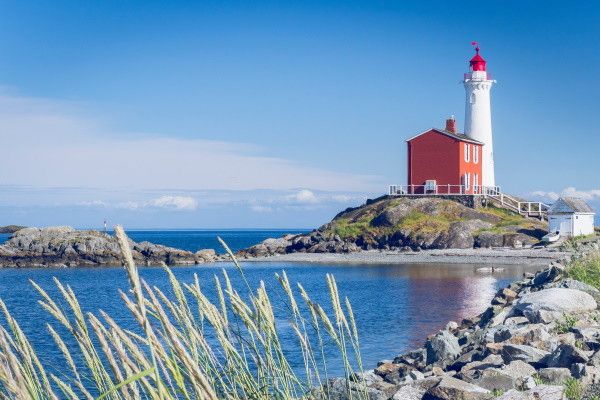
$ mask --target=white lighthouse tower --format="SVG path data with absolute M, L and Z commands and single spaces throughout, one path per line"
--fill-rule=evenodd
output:
M 492 128 L 491 119 L 490 93 L 492 85 L 495 81 L 491 79 L 491 75 L 486 70 L 486 62 L 479 54 L 479 48 L 477 42 L 472 42 L 475 47 L 476 54 L 470 61 L 470 71 L 464 75 L 464 85 L 466 92 L 465 123 L 464 133 L 469 137 L 480 142 L 484 143 L 481 160 L 482 164 L 482 186 L 495 187 Z

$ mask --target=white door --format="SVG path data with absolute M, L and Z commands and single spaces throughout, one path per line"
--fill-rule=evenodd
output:
M 572 236 L 573 232 L 572 231 L 572 221 L 571 217 L 569 217 L 561 221 L 560 226 L 560 235 L 563 236 Z

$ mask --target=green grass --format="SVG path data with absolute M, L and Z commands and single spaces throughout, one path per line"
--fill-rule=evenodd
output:
M 565 314 L 564 313 L 563 318 L 563 319 L 556 321 L 555 331 L 559 334 L 562 334 L 570 332 L 571 330 L 575 325 L 578 321 L 577 317 L 571 315 Z
M 570 262 L 566 271 L 568 277 L 585 283 L 600 289 L 600 252 L 596 252 L 582 258 L 574 260 Z
M 118 226 L 115 231 L 123 257 L 129 285 L 129 290 L 118 293 L 137 326 L 135 330 L 126 329 L 104 312 L 83 312 L 74 290 L 55 279 L 59 294 L 56 300 L 43 288 L 32 282 L 40 297 L 39 305 L 55 320 L 46 326 L 48 343 L 54 343 L 68 366 L 57 375 L 49 371 L 4 303 L 0 299 L 0 315 L 4 318 L 0 327 L 0 400 L 76 400 L 80 399 L 129 400 L 147 399 L 166 400 L 184 399 L 215 400 L 275 399 L 273 400 L 301 399 L 311 388 L 320 387 L 328 378 L 327 366 L 335 361 L 341 366 L 347 379 L 355 371 L 362 371 L 358 333 L 352 308 L 347 298 L 341 298 L 334 277 L 326 276 L 330 304 L 323 306 L 313 301 L 301 284 L 292 285 L 285 272 L 275 275 L 281 287 L 270 294 L 263 282 L 252 288 L 231 251 L 222 242 L 241 276 L 242 288 L 235 288 L 226 270 L 201 283 L 198 275 L 181 282 L 164 264 L 166 290 L 147 284 L 141 277 L 133 260 L 128 239 Z M 292 368 L 288 354 L 302 354 L 301 375 Z M 354 400 L 367 400 L 365 387 L 360 386 L 349 395 Z M 277 322 L 271 296 L 284 298 L 286 306 L 278 310 Z M 280 338 L 284 330 L 295 334 L 297 341 L 283 343 Z M 323 400 L 329 397 L 324 390 L 312 392 L 311 399 Z M 325 342 L 333 345 L 337 352 L 325 351 Z M 205 292 L 206 288 L 217 296 L 212 301 Z M 287 325 L 278 321 L 286 313 Z
M 581 383 L 577 379 L 573 378 L 569 378 L 564 382 L 565 393 L 565 397 L 569 400 L 581 400 L 583 393 L 583 389 Z

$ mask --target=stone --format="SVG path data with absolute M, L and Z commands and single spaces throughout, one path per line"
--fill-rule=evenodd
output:
M 459 326 L 458 327 L 458 323 L 454 321 L 449 321 L 451 322 L 448 322 L 445 328 L 446 330 L 451 331 L 457 330 Z
M 576 363 L 580 363 L 584 364 L 588 362 L 589 359 L 583 351 L 570 344 L 561 344 L 553 351 L 547 359 L 546 363 L 548 367 L 565 368 L 569 368 L 572 364 Z
M 542 382 L 546 384 L 558 385 L 562 385 L 567 379 L 571 378 L 571 373 L 569 368 L 543 368 L 538 371 L 538 375 Z
M 438 362 L 448 363 L 456 358 L 460 354 L 461 350 L 457 338 L 447 331 L 441 331 L 426 342 L 426 364 L 429 365 Z
M 598 305 L 592 296 L 579 290 L 563 288 L 551 288 L 535 292 L 528 293 L 522 296 L 515 304 L 515 309 L 519 311 L 532 322 L 537 322 L 551 315 L 556 319 L 560 318 L 564 314 L 580 313 L 595 310 Z M 541 311 L 543 315 L 540 315 Z
M 532 282 L 534 286 L 540 286 L 546 283 L 551 282 L 555 280 L 559 277 L 562 270 L 555 266 L 551 266 L 551 267 L 537 273 L 534 278 Z
M 216 260 L 217 259 L 217 255 L 214 249 L 203 249 L 196 252 L 195 255 L 203 261 L 206 262 L 212 262 Z
M 521 325 L 529 322 L 529 320 L 525 317 L 519 316 L 517 317 L 511 317 L 507 318 L 504 322 L 504 325 L 508 326 L 517 325 Z
M 531 376 L 536 373 L 536 369 L 532 366 L 527 363 L 520 360 L 515 360 L 517 361 L 512 361 L 502 369 L 506 373 L 515 378 L 525 378 Z
M 562 288 L 567 288 L 579 290 L 589 294 L 596 300 L 596 302 L 600 301 L 600 290 L 592 286 L 582 282 L 570 278 L 566 278 L 556 283 L 555 287 Z
M 514 389 L 508 391 L 496 398 L 496 400 L 565 400 L 564 393 L 564 386 L 557 386 L 539 385 L 527 391 L 518 391 Z
M 449 400 L 485 400 L 493 398 L 492 393 L 488 390 L 452 377 L 444 376 L 436 386 L 428 390 L 423 398 L 424 399 Z
M 414 380 L 418 380 L 426 378 L 425 377 L 423 373 L 417 370 L 413 370 L 409 372 L 409 376 Z
M 389 385 L 382 390 L 372 387 L 368 387 L 361 383 L 347 380 L 343 378 L 333 378 L 321 387 L 311 390 L 312 396 L 308 397 L 317 399 L 321 398 L 325 398 L 333 400 L 347 400 L 357 398 L 364 398 L 364 393 L 366 393 L 368 400 L 387 400 L 392 396 L 393 392 L 389 393 L 394 387 L 393 385 Z
M 490 369 L 483 370 L 479 377 L 470 382 L 491 391 L 504 391 L 516 388 L 515 381 L 517 380 L 509 374 L 502 370 L 495 368 L 488 368 Z
M 421 400 L 426 391 L 410 385 L 404 385 L 392 396 L 392 400 Z
M 549 352 L 535 348 L 531 346 L 525 345 L 505 344 L 502 349 L 501 355 L 506 364 L 512 361 L 518 360 L 523 361 L 527 363 L 539 363 L 546 357 L 550 354 Z

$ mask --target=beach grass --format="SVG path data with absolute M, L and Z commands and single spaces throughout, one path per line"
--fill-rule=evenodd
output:
M 68 368 L 57 373 L 41 362 L 40 357 L 4 303 L 0 299 L 0 310 L 5 318 L 0 325 L 0 399 L 38 400 L 79 399 L 162 399 L 329 399 L 327 390 L 316 390 L 328 380 L 327 366 L 333 356 L 324 350 L 326 343 L 333 343 L 337 351 L 335 360 L 342 363 L 345 377 L 349 378 L 362 369 L 358 333 L 350 301 L 341 298 L 334 276 L 326 275 L 330 304 L 324 306 L 313 301 L 302 284 L 292 285 L 285 272 L 276 275 L 286 306 L 287 320 L 297 339 L 295 343 L 281 341 L 281 324 L 277 323 L 270 293 L 263 282 L 253 289 L 245 278 L 243 270 L 227 246 L 223 243 L 241 276 L 244 288 L 236 288 L 225 269 L 210 282 L 201 282 L 196 274 L 192 282 L 181 282 L 167 266 L 163 266 L 169 285 L 168 292 L 145 282 L 133 261 L 128 239 L 120 226 L 115 231 L 123 257 L 130 290 L 119 292 L 121 300 L 136 321 L 137 329 L 126 329 L 103 311 L 96 313 L 84 312 L 73 290 L 55 279 L 61 298 L 53 299 L 45 289 L 32 282 L 40 297 L 39 304 L 53 317 L 54 323 L 47 326 L 47 340 L 53 342 L 62 355 Z M 289 357 L 290 351 L 300 351 L 303 361 L 303 368 L 292 368 Z M 352 399 L 367 399 L 367 393 L 359 384 L 347 391 Z M 211 301 L 204 288 L 209 285 L 217 293 Z
M 588 284 L 600 290 L 600 251 L 596 251 L 579 258 L 572 260 L 569 264 L 567 270 L 567 275 L 571 278 Z

